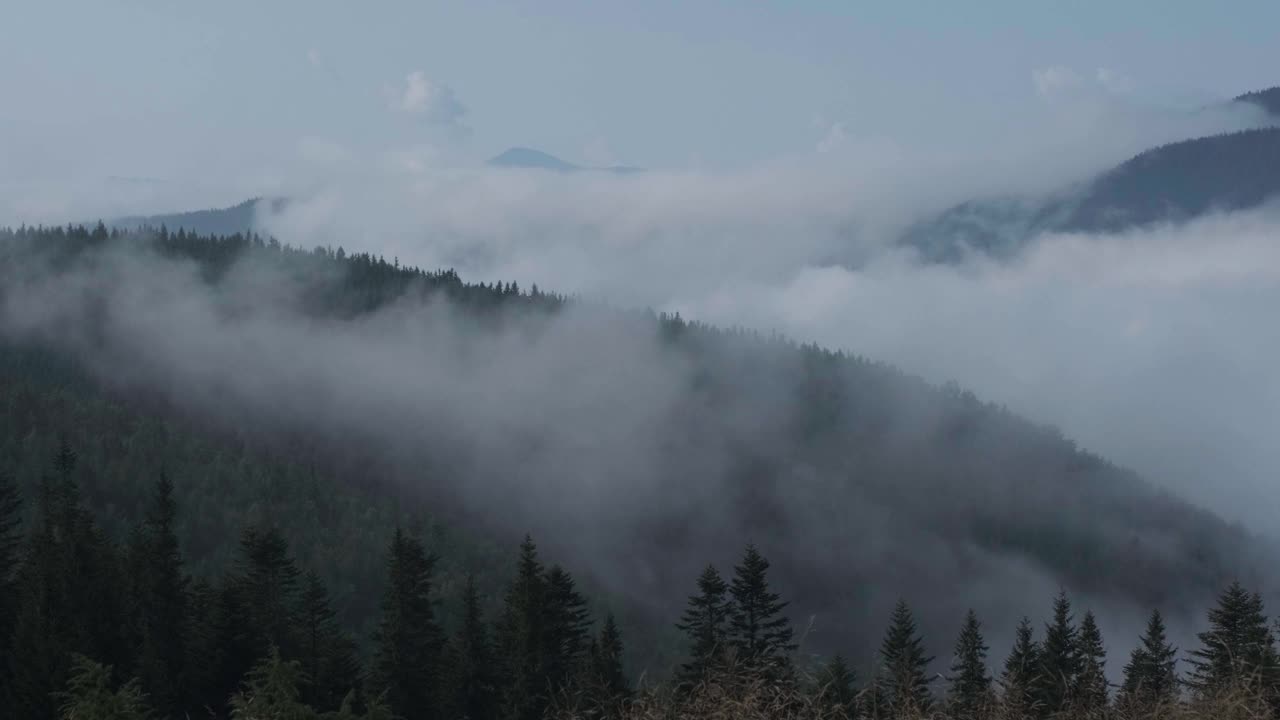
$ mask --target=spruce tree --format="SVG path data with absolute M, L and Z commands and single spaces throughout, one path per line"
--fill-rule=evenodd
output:
M 1040 647 L 1033 637 L 1034 633 L 1033 626 L 1029 618 L 1023 617 L 1017 629 L 1014 645 L 1005 661 L 1000 681 L 1004 702 L 1010 717 L 1018 718 L 1030 715 L 1036 706 L 1034 691 L 1037 681 Z
M 731 598 L 729 630 L 727 641 L 736 654 L 735 660 L 745 668 L 771 674 L 790 669 L 790 654 L 796 647 L 792 642 L 793 632 L 788 620 L 782 612 L 788 604 L 769 588 L 767 575 L 770 564 L 758 551 L 754 544 L 748 544 L 741 564 L 735 567 L 735 574 L 730 587 Z
M 173 498 L 173 485 L 162 472 L 156 484 L 145 519 L 137 535 L 137 546 L 134 550 L 137 576 L 134 583 L 135 607 L 140 634 L 139 678 L 154 707 L 166 715 L 176 715 L 187 698 L 184 684 L 187 657 L 186 638 L 188 580 L 184 573 L 175 529 L 176 504 Z
M 1105 714 L 1108 704 L 1109 692 L 1105 669 L 1105 649 L 1099 628 L 1091 611 L 1086 612 L 1080 624 L 1078 642 L 1079 672 L 1072 692 L 1075 711 L 1078 716 L 1084 718 L 1100 718 Z
M 266 655 L 270 647 L 274 646 L 285 658 L 297 658 L 296 615 L 300 574 L 289 553 L 288 544 L 277 528 L 251 526 L 244 531 L 233 586 L 245 615 L 242 621 L 256 642 L 255 660 Z
M 697 580 L 698 594 L 689 597 L 686 609 L 676 627 L 685 633 L 689 642 L 689 660 L 681 666 L 677 675 L 677 684 L 686 687 L 702 682 L 708 672 L 721 665 L 726 647 L 729 604 L 726 598 L 728 587 L 714 567 L 708 565 Z
M 527 535 L 520 547 L 516 576 L 506 592 L 503 610 L 498 629 L 498 649 L 502 671 L 502 684 L 500 716 L 506 720 L 541 720 L 548 702 L 550 689 L 547 683 L 548 660 L 546 654 L 548 591 L 545 575 L 534 542 Z
M 591 674 L 598 690 L 602 692 L 606 700 L 615 701 L 628 695 L 630 690 L 623 670 L 623 640 L 613 614 L 607 614 L 598 638 L 593 643 L 593 651 L 591 655 Z
M 7 658 L 11 657 L 15 621 L 19 607 L 17 578 L 21 560 L 22 537 L 20 532 L 21 520 L 21 501 L 17 486 L 10 476 L 0 473 L 0 657 Z M 12 714 L 10 691 L 11 684 L 9 662 L 0 660 L 0 715 Z
M 1218 605 L 1208 612 L 1210 629 L 1198 635 L 1202 647 L 1192 652 L 1191 664 L 1193 669 L 1189 684 L 1202 693 L 1210 695 L 1235 685 L 1241 685 L 1251 688 L 1273 688 L 1280 673 L 1280 664 L 1277 660 L 1275 642 L 1266 617 L 1260 595 L 1248 591 L 1238 582 L 1233 582 L 1219 597 Z
M 577 590 L 572 577 L 561 566 L 554 566 L 547 573 L 546 579 L 547 601 L 545 624 L 545 635 L 546 681 L 553 691 L 562 688 L 583 668 L 590 638 L 590 619 L 585 600 Z
M 1081 665 L 1077 646 L 1078 632 L 1074 625 L 1069 598 L 1064 589 L 1055 597 L 1052 620 L 1046 626 L 1044 641 L 1039 646 L 1037 675 L 1034 690 L 1037 709 L 1043 718 L 1064 712 L 1072 700 L 1072 694 Z
M 1123 683 L 1117 703 L 1128 711 L 1131 715 L 1139 717 L 1153 714 L 1159 708 L 1169 706 L 1178 699 L 1178 679 L 1176 670 L 1177 650 L 1168 643 L 1164 623 L 1159 610 L 1153 610 L 1139 646 L 1133 650 L 1129 662 L 1124 669 Z
M 858 695 L 856 687 L 857 679 L 855 671 L 850 668 L 842 656 L 837 655 L 822 666 L 815 679 L 817 702 L 824 712 L 824 716 L 839 717 L 852 719 L 858 716 Z
M 113 669 L 77 654 L 72 657 L 69 677 L 65 690 L 55 694 L 59 704 L 59 717 L 65 720 L 146 720 L 152 717 L 151 707 L 138 679 L 132 679 L 117 689 L 112 684 Z
M 360 671 L 354 642 L 338 625 L 327 590 L 315 572 L 308 572 L 304 577 L 299 609 L 297 614 L 299 630 L 299 658 L 304 675 L 300 687 L 302 701 L 319 711 L 324 712 L 338 709 L 344 697 L 358 686 Z
M 926 654 L 912 614 L 905 601 L 901 600 L 896 604 L 891 621 L 881 646 L 881 667 L 878 679 L 881 707 L 893 717 L 910 717 L 912 713 L 929 714 L 933 701 L 928 686 L 927 668 L 934 658 Z
M 951 715 L 958 720 L 973 720 L 983 716 L 993 704 L 992 683 L 986 664 L 988 650 L 981 633 L 981 625 L 974 611 L 969 610 L 956 643 L 953 661 L 950 670 L 951 676 L 947 702 Z
M 479 597 L 473 577 L 468 577 L 463 599 L 462 625 L 449 647 L 449 692 L 451 713 L 453 717 L 481 720 L 495 717 L 497 709 L 497 691 L 496 660 L 482 615 Z
M 314 710 L 301 701 L 299 687 L 304 674 L 299 662 L 283 660 L 279 650 L 273 646 L 269 650 L 268 655 L 253 666 L 245 677 L 242 690 L 234 695 L 230 702 L 233 718 L 255 720 L 316 720 L 317 715 Z
M 385 695 L 387 703 L 394 712 L 406 718 L 433 717 L 442 710 L 439 699 L 440 677 L 444 637 L 435 620 L 431 594 L 435 557 L 427 554 L 421 543 L 397 528 L 389 550 L 387 587 L 381 607 L 382 615 L 375 636 L 375 651 L 370 684 L 374 695 Z

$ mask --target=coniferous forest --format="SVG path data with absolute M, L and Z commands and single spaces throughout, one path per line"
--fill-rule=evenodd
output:
M 539 464 L 539 448 L 560 438 L 514 436 L 528 447 L 502 478 L 454 446 L 463 433 L 430 423 L 407 444 L 383 444 L 357 432 L 363 421 L 278 414 L 239 395 L 239 380 L 212 373 L 153 378 L 161 336 L 148 336 L 139 354 L 119 340 L 131 326 L 94 280 L 117 282 L 133 261 L 147 263 L 130 288 L 179 266 L 195 286 L 216 293 L 219 322 L 235 328 L 271 312 L 331 334 L 354 326 L 369 344 L 389 312 L 420 318 L 442 301 L 479 351 L 516 353 L 515 365 L 536 363 L 535 340 L 585 303 L 532 288 L 465 282 L 451 271 L 427 272 L 340 249 L 299 250 L 256 236 L 207 237 L 159 228 L 122 232 L 101 226 L 0 231 L 0 304 L 5 310 L 0 360 L 0 560 L 1 718 L 342 718 L 811 717 L 838 718 L 1263 717 L 1280 713 L 1280 660 L 1265 607 L 1266 543 L 1079 449 L 1052 429 L 1033 425 L 954 386 L 937 388 L 871 361 L 743 331 L 715 329 L 670 316 L 600 309 L 618 335 L 587 335 L 587 340 L 646 337 L 684 370 L 679 394 L 656 420 L 660 462 L 625 477 L 652 483 L 662 504 L 636 493 L 636 514 L 563 519 L 537 488 L 582 467 Z M 1040 615 L 1004 612 L 1002 602 L 969 603 L 964 584 L 1001 577 L 990 558 L 1011 558 L 1043 568 L 1071 589 L 1036 596 Z M 1108 610 L 1122 602 L 1150 615 L 1128 638 L 1102 636 Z M 1195 646 L 1177 647 L 1167 621 L 1196 626 Z M 66 296 L 37 322 L 29 319 L 32 297 L 47 311 L 50 287 Z M 251 385 L 276 403 L 303 390 Z M 168 313 L 181 295 L 135 309 Z M 549 500 L 566 505 L 577 498 L 557 485 Z M 114 380 L 125 363 L 140 369 L 126 381 Z M 483 344 L 511 332 L 514 344 Z M 361 393 L 374 379 L 349 378 Z M 497 488 L 474 497 L 461 487 Z

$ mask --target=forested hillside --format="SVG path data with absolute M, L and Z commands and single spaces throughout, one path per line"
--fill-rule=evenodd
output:
M 1039 234 L 1057 232 L 1113 233 L 1163 222 L 1177 223 L 1209 213 L 1257 208 L 1280 193 L 1280 128 L 1272 127 L 1176 142 L 1149 150 L 1087 182 L 1048 198 L 1001 198 L 969 201 L 949 209 L 934 218 L 914 225 L 905 234 L 901 242 L 918 250 L 922 257 L 937 262 L 956 262 L 972 251 L 998 258 L 1010 258 Z M 1275 94 L 1270 91 L 1249 102 L 1267 103 Z

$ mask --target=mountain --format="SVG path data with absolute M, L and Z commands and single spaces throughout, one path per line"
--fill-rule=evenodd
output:
M 230 235 L 236 233 L 245 233 L 257 228 L 256 217 L 262 198 L 252 198 L 231 207 L 146 216 L 133 216 L 118 218 L 108 222 L 107 226 L 130 230 L 134 230 L 144 227 L 159 228 L 163 226 L 171 230 L 183 229 L 187 231 L 202 234 Z M 270 200 L 272 209 L 279 210 L 285 201 L 281 199 Z
M 1001 259 L 1011 257 L 1040 234 L 1055 232 L 1112 233 L 1162 222 L 1183 222 L 1210 212 L 1254 209 L 1280 193 L 1280 126 L 1191 139 L 1150 149 L 1082 184 L 1045 196 L 1015 196 L 977 199 L 961 203 L 906 229 L 899 243 L 917 250 L 923 259 L 933 262 L 957 262 L 974 252 Z M 1280 87 L 1239 96 L 1235 101 L 1255 104 L 1280 118 Z
M 522 147 L 513 147 L 490 159 L 487 164 L 494 167 L 549 170 L 560 172 L 576 172 L 586 170 L 608 172 L 616 174 L 629 174 L 643 172 L 641 168 L 630 166 L 585 167 L 572 164 L 539 150 Z
M 653 669 L 671 667 L 670 625 L 703 565 L 733 563 L 749 539 L 770 557 L 793 619 L 815 618 L 819 628 L 805 652 L 870 651 L 896 598 L 910 598 L 925 629 L 942 636 L 970 605 L 992 619 L 1032 613 L 1059 584 L 1109 607 L 1160 607 L 1174 623 L 1198 613 L 1225 582 L 1237 576 L 1255 585 L 1273 578 L 1273 547 L 1042 427 L 954 387 L 937 387 L 867 359 L 748 333 L 574 302 L 507 284 L 468 284 L 451 271 L 425 272 L 364 255 L 283 247 L 258 238 L 27 228 L 0 232 L 0 419 L 0 473 L 18 478 L 28 498 L 37 491 L 48 450 L 68 438 L 103 470 L 82 476 L 84 499 L 120 534 L 138 519 L 140 486 L 164 468 L 192 510 L 181 539 L 196 568 L 224 568 L 245 517 L 282 524 L 301 557 L 326 568 L 326 584 L 340 589 L 344 617 L 355 627 L 370 628 L 379 590 L 368 569 L 396 524 L 411 519 L 450 560 L 439 592 L 456 599 L 467 571 L 495 587 L 511 566 L 486 547 L 513 547 L 526 532 L 637 628 L 635 652 Z

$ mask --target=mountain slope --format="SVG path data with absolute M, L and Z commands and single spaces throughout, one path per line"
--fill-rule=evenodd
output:
M 0 234 L 0 337 L 13 352 L 51 352 L 113 398 L 165 423 L 182 421 L 214 437 L 233 437 L 290 470 L 288 482 L 258 479 L 253 487 L 276 488 L 270 508 L 316 536 L 387 523 L 361 509 L 387 502 L 422 503 L 464 536 L 491 538 L 505 547 L 530 530 L 551 555 L 633 605 L 631 615 L 650 637 L 674 616 L 704 562 L 730 563 L 751 539 L 776 563 L 778 589 L 791 599 L 793 618 L 816 618 L 822 630 L 810 649 L 870 649 L 895 598 L 905 596 L 919 608 L 922 627 L 940 634 L 970 605 L 991 618 L 1034 612 L 1060 583 L 1099 603 L 1163 608 L 1173 620 L 1196 613 L 1228 578 L 1270 579 L 1271 548 L 1216 517 L 1157 490 L 1061 437 L 954 388 L 937 388 L 878 363 L 776 339 L 574 303 L 508 286 L 466 285 L 451 273 L 421 273 L 368 257 L 274 247 L 258 239 L 26 230 Z M 217 489 L 236 480 L 234 462 L 208 474 L 187 459 L 180 479 L 219 510 L 198 515 L 223 524 L 262 510 L 260 496 Z M 129 484 L 105 477 L 89 494 L 102 506 L 130 513 Z M 138 442 L 111 424 L 92 422 L 84 436 L 107 447 Z M 321 479 L 322 504 L 298 503 L 310 471 Z M 25 382 L 33 365 L 0 366 L 7 385 Z M 18 426 L 33 401 L 12 401 L 5 406 Z M 27 463 L 26 449 L 13 444 L 0 457 Z M 58 411 L 45 438 L 76 414 Z M 655 668 L 668 660 L 648 639 Z

